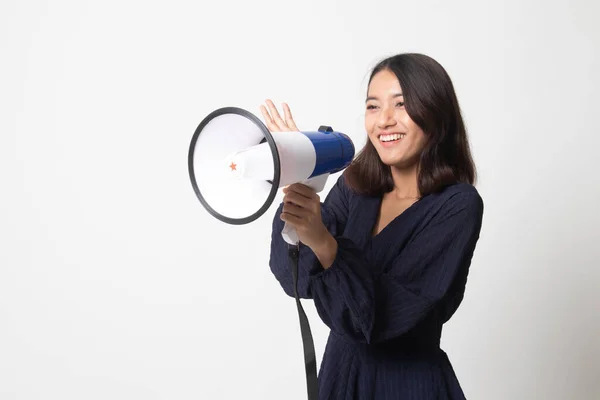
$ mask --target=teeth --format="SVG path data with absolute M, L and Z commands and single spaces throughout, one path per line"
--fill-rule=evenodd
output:
M 388 135 L 382 135 L 380 136 L 380 140 L 384 142 L 392 141 L 401 139 L 406 135 L 402 134 L 390 134 Z

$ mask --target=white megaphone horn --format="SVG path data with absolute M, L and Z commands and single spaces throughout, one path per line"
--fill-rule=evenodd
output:
M 353 160 L 355 153 L 354 145 L 348 136 L 323 125 L 317 131 L 303 132 L 272 132 L 253 114 L 243 109 L 232 107 L 227 107 L 213 111 L 197 127 L 190 144 L 188 158 L 188 166 L 191 182 L 197 197 L 210 214 L 224 222 L 232 224 L 247 224 L 259 218 L 271 205 L 279 188 L 294 183 L 303 183 L 317 192 L 322 191 L 329 175 L 345 169 Z M 299 244 L 295 230 L 286 224 L 282 232 L 283 238 L 290 244 Z

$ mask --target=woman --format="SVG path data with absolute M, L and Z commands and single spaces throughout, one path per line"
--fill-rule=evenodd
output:
M 369 140 L 350 166 L 342 174 L 322 204 L 316 193 L 306 186 L 295 184 L 284 189 L 284 199 L 273 221 L 270 268 L 289 296 L 294 294 L 287 246 L 280 235 L 285 222 L 295 227 L 301 242 L 298 289 L 300 297 L 313 299 L 319 315 L 331 330 L 319 372 L 319 399 L 351 400 L 422 399 L 465 399 L 464 394 L 445 352 L 439 348 L 442 326 L 456 311 L 463 298 L 469 268 L 482 223 L 483 201 L 474 187 L 475 171 L 457 99 L 449 75 L 435 60 L 420 54 L 400 54 L 381 61 L 371 73 L 366 102 L 365 125 Z M 267 101 L 269 109 L 260 107 L 270 131 L 297 130 L 289 108 L 285 103 L 283 119 L 271 102 Z

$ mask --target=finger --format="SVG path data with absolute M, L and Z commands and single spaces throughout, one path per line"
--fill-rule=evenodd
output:
M 285 204 L 290 203 L 294 204 L 300 207 L 306 208 L 310 208 L 314 201 L 302 195 L 295 192 L 289 192 L 284 196 L 283 201 Z
M 267 105 L 272 116 L 273 121 L 275 122 L 278 127 L 279 131 L 287 131 L 290 129 L 289 128 L 281 117 L 273 102 L 271 100 L 267 100 Z
M 293 190 L 293 188 L 289 188 L 285 193 L 283 199 L 284 202 L 292 202 L 299 205 L 306 205 L 313 201 L 313 199 L 308 197 Z
M 278 131 L 279 129 L 271 117 L 269 113 L 264 105 L 261 105 L 260 108 L 262 114 L 266 124 L 268 128 L 271 132 Z
M 294 192 L 299 194 L 309 199 L 314 199 L 318 198 L 318 195 L 315 190 L 310 187 L 300 183 L 296 183 L 289 185 L 283 192 L 287 194 L 287 193 Z
M 301 219 L 307 219 L 309 216 L 310 212 L 306 209 L 294 204 L 290 203 L 286 204 L 283 205 L 282 212 L 288 214 L 289 214 Z
M 295 131 L 298 131 L 298 128 L 297 128 L 292 116 L 291 111 L 287 103 L 283 103 L 283 107 L 285 120 L 286 123 L 289 128 Z
M 284 197 L 292 193 L 294 193 L 307 201 L 312 202 L 316 201 L 320 202 L 320 198 L 316 192 L 312 189 L 304 185 L 300 184 L 292 184 L 282 190 L 284 194 Z
M 300 218 L 291 214 L 287 213 L 281 213 L 280 218 L 282 220 L 291 225 L 294 229 L 299 230 L 297 229 L 303 226 L 303 220 Z

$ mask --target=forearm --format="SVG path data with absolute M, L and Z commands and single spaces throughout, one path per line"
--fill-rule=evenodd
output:
M 314 253 L 322 266 L 326 269 L 330 267 L 333 263 L 337 254 L 338 244 L 334 237 L 329 233 L 324 236 L 324 240 L 319 242 L 319 244 L 312 247 Z

